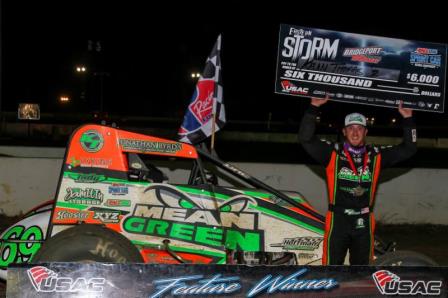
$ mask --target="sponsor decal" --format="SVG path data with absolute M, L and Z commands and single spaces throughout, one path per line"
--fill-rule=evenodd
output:
M 314 250 L 319 249 L 321 242 L 322 244 L 323 238 L 321 237 L 297 237 L 293 238 L 285 238 L 282 243 L 274 244 L 269 245 L 272 247 L 281 247 L 285 250 L 305 250 L 310 251 Z
M 106 168 L 110 168 L 109 167 L 112 163 L 112 159 L 98 158 L 92 158 L 82 157 L 79 159 L 75 158 L 77 157 L 72 157 L 69 164 L 69 169 L 74 168 L 79 166 L 84 167 Z
M 417 133 L 416 129 L 412 129 L 411 132 L 412 138 L 412 142 L 414 142 L 414 144 L 417 140 Z
M 109 194 L 114 195 L 127 195 L 128 193 L 128 186 L 124 185 L 126 184 L 121 184 L 113 183 L 112 185 L 108 187 L 108 190 Z
M 113 260 L 114 262 L 119 263 L 127 263 L 127 261 L 126 257 L 122 256 L 119 251 L 118 251 L 114 248 L 114 244 L 110 241 L 103 240 L 102 238 L 99 238 L 96 246 L 95 249 L 88 251 L 94 255 L 99 256 L 103 258 L 109 258 Z
M 189 104 L 189 109 L 192 113 L 196 119 L 198 121 L 202 124 L 204 124 L 211 119 L 212 115 L 213 104 L 214 94 L 215 87 L 214 86 L 215 82 L 210 79 L 203 79 L 198 81 L 195 91 L 193 95 L 194 100 Z
M 80 162 L 80 166 L 83 167 L 89 167 L 108 168 L 112 163 L 112 159 L 98 158 L 89 158 L 81 157 Z
M 40 248 L 44 239 L 42 229 L 37 226 L 33 226 L 26 228 L 20 225 L 16 225 L 5 232 L 0 242 L 0 267 L 6 267 L 12 263 L 19 263 L 28 262 L 30 259 Z M 19 242 L 13 242 L 15 241 L 21 241 Z M 29 242 L 23 242 L 25 241 L 31 241 Z
M 154 185 L 145 190 L 153 204 L 137 204 L 132 214 L 123 221 L 123 229 L 129 233 L 154 236 L 177 240 L 215 248 L 224 246 L 229 249 L 233 249 L 249 251 L 259 251 L 264 246 L 264 231 L 258 229 L 258 212 L 247 212 L 250 204 L 256 204 L 251 197 L 239 195 L 229 199 L 217 208 L 213 208 L 213 200 L 210 200 L 210 206 L 204 206 L 207 202 L 203 200 L 201 205 L 196 204 L 192 198 L 175 188 L 167 185 Z
M 381 57 L 374 56 L 358 55 L 354 55 L 356 56 L 352 56 L 352 61 L 362 62 L 376 64 L 380 62 L 381 61 Z
M 369 207 L 364 207 L 366 208 L 363 208 L 359 211 L 358 211 L 354 209 L 344 209 L 344 214 L 351 216 L 354 215 L 359 215 L 369 213 Z M 359 226 L 357 225 L 357 228 L 362 226 L 363 228 L 364 226 L 364 220 L 360 221 L 359 218 L 357 222 L 359 225 Z M 354 195 L 355 191 L 356 190 L 352 189 L 353 190 L 349 192 Z M 365 191 L 368 191 L 364 188 L 361 188 Z
M 131 202 L 130 200 L 116 199 L 107 199 L 107 200 L 104 204 L 105 206 L 112 207 L 129 207 L 131 206 Z
M 356 220 L 356 224 L 355 228 L 358 229 L 364 228 L 366 227 L 365 224 L 365 220 L 363 218 L 359 218 Z
M 421 48 L 417 48 L 415 52 L 419 54 L 427 55 L 432 54 L 437 54 L 438 52 L 438 50 L 437 49 Z
M 104 140 L 102 134 L 95 130 L 88 130 L 82 134 L 80 139 L 80 143 L 83 149 L 87 152 L 91 153 L 95 153 L 101 150 L 104 144 Z
M 175 143 L 157 142 L 128 139 L 120 139 L 119 142 L 123 150 L 131 150 L 143 152 L 147 152 L 170 153 L 176 153 L 182 149 L 182 143 Z
M 307 95 L 309 91 L 309 88 L 302 87 L 298 87 L 293 83 L 287 80 L 283 80 L 281 83 L 283 91 L 288 93 L 295 94 Z
M 124 230 L 129 233 L 155 236 L 183 241 L 216 248 L 224 245 L 229 249 L 238 249 L 250 251 L 256 251 L 262 248 L 263 235 L 261 231 L 257 229 L 257 214 L 247 212 L 220 212 L 216 210 L 186 209 L 137 204 L 134 212 L 132 216 L 126 218 L 123 224 Z M 238 223 L 240 227 L 234 225 Z
M 140 163 L 136 162 L 135 162 L 131 164 L 131 167 L 135 169 L 141 169 L 142 167 L 142 165 Z
M 65 201 L 76 204 L 99 205 L 103 202 L 104 195 L 103 194 L 99 189 L 88 188 L 82 189 L 84 188 L 67 188 L 66 191 L 67 192 L 64 198 Z
M 349 99 L 354 99 L 354 95 L 346 94 L 344 94 L 344 98 Z
M 343 54 L 344 57 L 351 57 L 352 62 L 353 61 L 371 63 L 376 64 L 380 62 L 381 60 L 381 53 L 384 49 L 381 47 L 365 47 L 361 48 L 348 48 L 344 49 Z
M 354 122 L 358 122 L 363 123 L 365 122 L 365 118 L 361 115 L 356 113 L 352 114 L 350 114 L 348 119 L 347 120 L 348 123 Z
M 118 212 L 95 212 L 93 219 L 95 219 L 99 220 L 104 223 L 115 223 L 119 222 L 119 217 L 120 213 Z
M 342 167 L 339 172 L 338 174 L 338 178 L 340 179 L 352 181 L 356 181 L 356 183 L 359 179 L 359 178 L 352 170 L 346 167 Z M 370 182 L 372 179 L 370 170 L 367 166 L 363 172 L 362 172 L 361 179 L 362 182 Z M 363 166 L 361 166 L 357 169 L 358 173 L 362 171 L 362 167 Z
M 224 163 L 223 166 L 232 172 L 236 173 L 236 174 L 241 176 L 245 178 L 251 178 L 250 176 L 236 167 L 228 163 Z
M 355 194 L 356 188 L 350 187 L 339 186 L 339 189 L 345 192 L 349 193 L 353 195 Z M 345 209 L 344 213 L 348 215 L 357 215 L 361 214 L 361 213 L 352 209 Z M 364 192 L 368 191 L 369 190 L 365 188 L 361 186 L 361 187 Z
M 305 253 L 298 253 L 297 256 L 298 258 L 303 259 L 309 260 L 320 257 L 317 255 L 319 254 Z
M 310 30 L 306 30 L 299 28 L 299 29 L 291 27 L 289 31 L 289 35 L 298 36 L 310 36 L 312 35 L 312 31 Z
M 326 95 L 326 91 L 316 90 L 314 90 L 313 93 L 315 95 L 320 95 L 325 96 Z
M 38 292 L 44 292 L 48 293 L 51 292 L 74 293 L 76 292 L 81 293 L 102 293 L 106 280 L 103 278 L 95 277 L 88 279 L 81 277 L 74 279 L 67 277 L 61 277 L 54 271 L 42 266 L 35 266 L 28 270 L 27 271 L 28 277 L 35 290 Z
M 80 167 L 80 160 L 76 159 L 75 157 L 71 157 L 71 159 L 68 168 L 69 166 L 69 169 L 78 167 L 79 165 Z
M 61 210 L 56 213 L 56 220 L 84 220 L 88 218 L 89 216 L 89 212 L 85 211 L 77 211 L 65 210 Z
M 437 49 L 419 48 L 416 49 L 416 50 L 410 53 L 410 64 L 417 67 L 430 68 L 434 69 L 435 68 L 439 68 L 441 65 L 442 60 L 442 56 L 439 54 Z
M 350 57 L 358 55 L 362 55 L 377 56 L 381 54 L 381 51 L 384 49 L 381 47 L 365 47 L 363 48 L 348 48 L 344 49 L 343 56 L 348 57 Z
M 387 270 L 380 270 L 372 274 L 372 277 L 375 283 L 377 288 L 382 295 L 410 295 L 414 296 L 419 295 L 440 295 L 442 286 L 442 281 L 428 281 L 418 280 L 414 281 L 410 280 L 403 280 L 397 275 Z
M 334 60 L 336 57 L 339 45 L 339 39 L 334 39 L 315 37 L 311 37 L 312 32 L 309 30 L 307 31 L 294 28 L 290 28 L 289 35 L 283 41 L 283 50 L 281 51 L 281 55 L 286 58 L 291 58 L 292 61 L 296 61 L 300 64 L 310 61 L 317 60 Z M 308 31 L 308 35 L 304 33 Z
M 74 180 L 74 182 L 79 183 L 96 183 L 104 181 L 108 178 L 107 177 L 103 175 L 92 174 L 72 173 L 68 173 L 68 177 Z

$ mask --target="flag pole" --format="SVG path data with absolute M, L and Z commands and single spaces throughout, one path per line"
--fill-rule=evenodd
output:
M 215 137 L 215 126 L 216 114 L 214 111 L 212 115 L 213 119 L 212 126 L 211 145 L 211 151 L 215 150 L 214 149 Z

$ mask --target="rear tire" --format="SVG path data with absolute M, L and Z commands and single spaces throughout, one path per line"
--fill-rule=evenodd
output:
M 46 240 L 40 249 L 33 258 L 31 262 L 99 262 L 122 263 L 142 263 L 143 259 L 136 247 L 124 236 L 100 225 L 82 224 L 71 228 L 67 229 Z
M 439 266 L 436 262 L 430 258 L 420 253 L 412 251 L 394 251 L 392 252 L 388 252 L 383 255 L 379 256 L 376 260 L 373 261 L 371 265 L 378 266 Z

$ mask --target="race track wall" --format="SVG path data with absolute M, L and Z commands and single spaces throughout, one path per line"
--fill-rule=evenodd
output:
M 448 201 L 446 197 L 448 190 L 448 169 L 395 169 L 383 170 L 382 182 L 379 186 L 375 211 L 377 220 L 383 223 L 440 224 L 448 225 Z M 0 157 L 0 213 L 12 216 L 25 212 L 40 203 L 53 198 L 62 162 L 61 158 L 50 158 Z M 323 177 L 323 170 L 316 166 L 277 164 L 235 163 L 235 165 L 275 188 L 298 191 L 304 195 L 319 212 L 324 213 L 327 207 L 326 200 L 326 189 Z M 168 176 L 173 183 L 185 183 L 188 178 L 187 170 L 177 170 L 161 168 Z M 220 184 L 224 185 L 228 183 L 220 178 Z

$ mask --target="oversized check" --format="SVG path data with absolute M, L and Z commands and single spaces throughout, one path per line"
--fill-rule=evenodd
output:
M 309 97 L 324 97 L 328 93 L 332 100 L 380 106 L 395 107 L 402 99 L 405 107 L 421 110 L 436 112 L 444 112 L 444 106 L 447 45 L 427 42 L 414 41 L 309 28 L 282 24 L 280 28 L 275 89 L 275 93 Z

